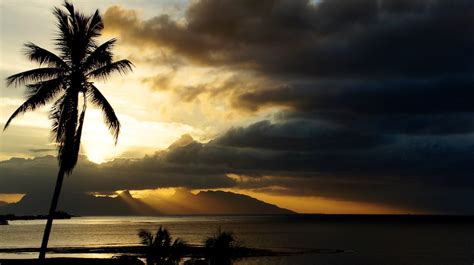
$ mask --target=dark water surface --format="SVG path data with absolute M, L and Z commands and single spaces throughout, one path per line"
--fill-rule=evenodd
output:
M 206 237 L 214 234 L 219 227 L 225 230 L 231 230 L 242 244 L 247 247 L 264 248 L 280 251 L 294 251 L 326 249 L 339 249 L 346 251 L 342 253 L 332 254 L 313 253 L 278 257 L 250 258 L 238 261 L 236 265 L 251 264 L 257 265 L 266 264 L 297 265 L 338 265 L 343 264 L 366 265 L 378 264 L 386 265 L 474 265 L 474 223 L 470 221 L 455 222 L 443 220 L 434 221 L 426 220 L 410 221 L 384 218 L 380 219 L 362 220 L 347 219 L 347 220 L 322 219 L 317 216 L 174 216 L 172 217 L 79 217 L 68 220 L 57 220 L 54 224 L 50 242 L 50 247 L 138 245 L 139 239 L 136 234 L 139 229 L 147 229 L 154 230 L 161 225 L 169 229 L 173 237 L 180 237 L 192 244 L 201 244 Z M 39 247 L 45 221 L 39 220 L 11 221 L 9 226 L 0 226 L 0 248 Z M 36 257 L 35 253 L 8 254 L 0 252 L 0 258 L 15 258 Z

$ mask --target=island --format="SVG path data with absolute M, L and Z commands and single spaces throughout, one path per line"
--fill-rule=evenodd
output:
M 7 225 L 8 221 L 23 220 L 37 220 L 46 219 L 49 217 L 46 215 L 25 215 L 19 216 L 12 214 L 8 214 L 6 215 L 0 215 L 0 225 Z M 70 219 L 76 216 L 61 211 L 57 211 L 54 217 L 54 219 Z

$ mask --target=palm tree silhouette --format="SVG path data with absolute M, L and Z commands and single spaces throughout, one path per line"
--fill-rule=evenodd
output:
M 59 54 L 59 56 L 30 42 L 26 44 L 26 56 L 32 61 L 39 63 L 39 68 L 15 74 L 7 78 L 7 86 L 27 85 L 27 99 L 11 116 L 5 125 L 4 130 L 8 127 L 11 121 L 20 114 L 37 109 L 50 101 L 54 101 L 51 108 L 49 117 L 52 121 L 52 132 L 58 151 L 59 170 L 39 255 L 39 260 L 44 260 L 47 248 L 50 232 L 60 193 L 64 176 L 71 174 L 77 162 L 86 107 L 88 101 L 100 108 L 103 112 L 105 121 L 117 144 L 120 128 L 120 124 L 112 107 L 91 80 L 97 79 L 106 80 L 110 74 L 117 72 L 121 74 L 125 74 L 131 71 L 133 64 L 127 60 L 122 60 L 113 62 L 111 50 L 116 42 L 116 38 L 99 45 L 96 40 L 104 27 L 103 22 L 98 10 L 90 17 L 74 10 L 74 6 L 66 1 L 63 5 L 65 9 L 55 8 L 53 13 L 57 20 L 58 32 L 54 42 Z M 78 107 L 81 107 L 80 115 Z
M 173 241 L 168 230 L 160 226 L 155 236 L 153 236 L 151 232 L 146 230 L 142 230 L 137 234 L 140 238 L 143 245 L 147 246 L 146 259 L 148 265 L 178 265 L 182 258 L 187 245 L 186 242 L 179 238 L 178 238 Z
M 235 253 L 239 246 L 232 232 L 222 231 L 220 227 L 217 232 L 213 237 L 209 237 L 205 240 L 204 244 L 206 251 L 206 259 L 210 265 L 232 265 L 232 258 L 237 258 Z

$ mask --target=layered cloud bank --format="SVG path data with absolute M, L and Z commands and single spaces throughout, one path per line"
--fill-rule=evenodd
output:
M 75 172 L 67 181 L 64 193 L 98 192 L 104 194 L 126 189 L 138 190 L 171 187 L 184 187 L 190 189 L 206 189 L 229 188 L 254 191 L 284 196 L 318 196 L 340 200 L 374 203 L 416 211 L 454 213 L 471 213 L 474 209 L 467 202 L 472 199 L 473 181 L 471 174 L 474 168 L 469 159 L 472 146 L 456 145 L 458 146 L 444 145 L 437 140 L 431 143 L 421 144 L 414 142 L 399 142 L 370 148 L 350 145 L 310 149 L 306 149 L 302 143 L 310 143 L 319 138 L 313 134 L 307 137 L 294 135 L 289 132 L 284 137 L 281 132 L 279 136 L 272 135 L 278 128 L 278 124 L 260 123 L 247 128 L 235 129 L 207 144 L 198 143 L 186 135 L 166 150 L 138 160 L 118 159 L 114 161 L 98 165 L 83 159 L 79 163 Z M 0 162 L 1 184 L 0 193 L 49 193 L 55 181 L 56 161 L 52 155 L 33 159 L 16 159 Z M 280 146 L 262 146 L 262 141 L 254 142 L 262 138 L 271 141 L 286 138 L 288 142 L 295 142 L 295 148 Z M 277 127 L 273 131 L 267 128 Z M 330 135 L 326 138 L 335 138 Z
M 296 131 L 312 130 L 316 126 L 327 133 L 348 134 L 344 141 L 358 143 L 361 137 L 372 137 L 369 147 L 376 141 L 398 137 L 408 141 L 422 142 L 426 139 L 446 136 L 449 142 L 459 142 L 454 134 L 471 145 L 474 128 L 474 105 L 471 100 L 474 95 L 474 20 L 472 16 L 474 9 L 473 1 L 403 1 L 387 0 L 341 1 L 337 0 L 312 2 L 308 1 L 192 1 L 182 19 L 163 14 L 143 20 L 136 11 L 117 6 L 110 8 L 104 13 L 108 31 L 119 35 L 125 45 L 146 47 L 159 53 L 168 52 L 166 64 L 179 70 L 181 66 L 210 67 L 215 69 L 215 75 L 229 71 L 234 75 L 219 86 L 212 84 L 183 88 L 168 82 L 172 75 L 151 77 L 152 86 L 170 90 L 182 96 L 183 101 L 198 100 L 199 94 L 209 101 L 209 95 L 226 100 L 233 112 L 244 112 L 251 115 L 269 108 L 279 108 L 281 112 L 278 117 L 290 127 L 296 124 Z M 316 141 L 314 146 L 335 144 L 321 140 Z
M 75 190 L 108 192 L 126 189 L 151 189 L 159 187 L 185 187 L 191 189 L 233 188 L 282 195 L 323 197 L 339 200 L 384 204 L 409 210 L 442 213 L 474 213 L 474 163 L 474 39 L 474 3 L 469 0 L 442 1 L 366 0 L 357 1 L 327 0 L 320 1 L 284 0 L 261 1 L 203 0 L 192 1 L 181 15 L 159 13 L 152 17 L 142 17 L 138 11 L 121 6 L 110 7 L 104 13 L 106 33 L 117 37 L 139 64 L 161 66 L 160 70 L 142 78 L 142 85 L 150 87 L 150 93 L 170 93 L 175 99 L 167 108 L 168 117 L 203 129 L 215 123 L 232 129 L 222 131 L 208 143 L 200 143 L 185 135 L 168 149 L 138 160 L 119 159 L 99 165 L 82 160 L 67 185 Z M 56 164 L 53 157 L 43 157 L 30 160 L 14 159 L 0 163 L 0 193 L 25 193 L 52 186 Z
M 472 212 L 473 168 L 470 162 L 474 156 L 474 105 L 471 100 L 474 95 L 474 6 L 473 1 L 401 1 L 397 0 L 329 1 L 208 1 L 193 1 L 180 18 L 162 14 L 145 19 L 133 10 L 117 6 L 109 8 L 105 14 L 108 30 L 118 35 L 126 45 L 141 46 L 167 52 L 168 62 L 172 61 L 176 70 L 183 66 L 212 67 L 217 72 L 231 72 L 233 77 L 217 88 L 211 85 L 189 88 L 193 96 L 184 100 L 209 99 L 217 93 L 233 112 L 242 115 L 256 115 L 273 108 L 272 116 L 243 128 L 232 129 L 207 145 L 194 144 L 167 154 L 172 161 L 190 166 L 208 164 L 229 168 L 223 172 L 245 175 L 245 180 L 238 183 L 249 188 L 284 187 L 277 192 L 334 197 L 351 200 L 379 202 L 444 212 Z M 163 82 L 153 84 L 182 96 L 183 89 Z M 156 76 L 154 81 L 162 81 L 162 76 Z

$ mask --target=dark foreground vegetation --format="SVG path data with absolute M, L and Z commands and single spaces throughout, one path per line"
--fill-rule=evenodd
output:
M 203 245 L 191 245 L 179 238 L 173 239 L 168 230 L 160 226 L 155 233 L 145 230 L 139 231 L 138 235 L 141 241 L 141 245 L 135 246 L 95 247 L 73 247 L 49 248 L 47 253 L 56 254 L 72 254 L 76 255 L 89 254 L 110 254 L 113 258 L 104 259 L 92 258 L 48 258 L 44 264 L 53 265 L 59 264 L 86 265 L 92 265 L 96 264 L 105 265 L 136 265 L 140 264 L 153 265 L 176 265 L 180 264 L 191 265 L 230 265 L 236 260 L 251 257 L 255 257 L 289 255 L 301 254 L 310 252 L 315 253 L 338 253 L 345 252 L 345 250 L 327 249 L 319 249 L 289 252 L 278 252 L 264 249 L 248 248 L 243 246 L 235 238 L 232 232 L 218 230 L 215 234 L 203 240 Z M 39 264 L 37 259 L 0 259 L 0 265 Z M 25 253 L 38 252 L 39 248 L 10 248 L 0 249 L 0 253 Z

